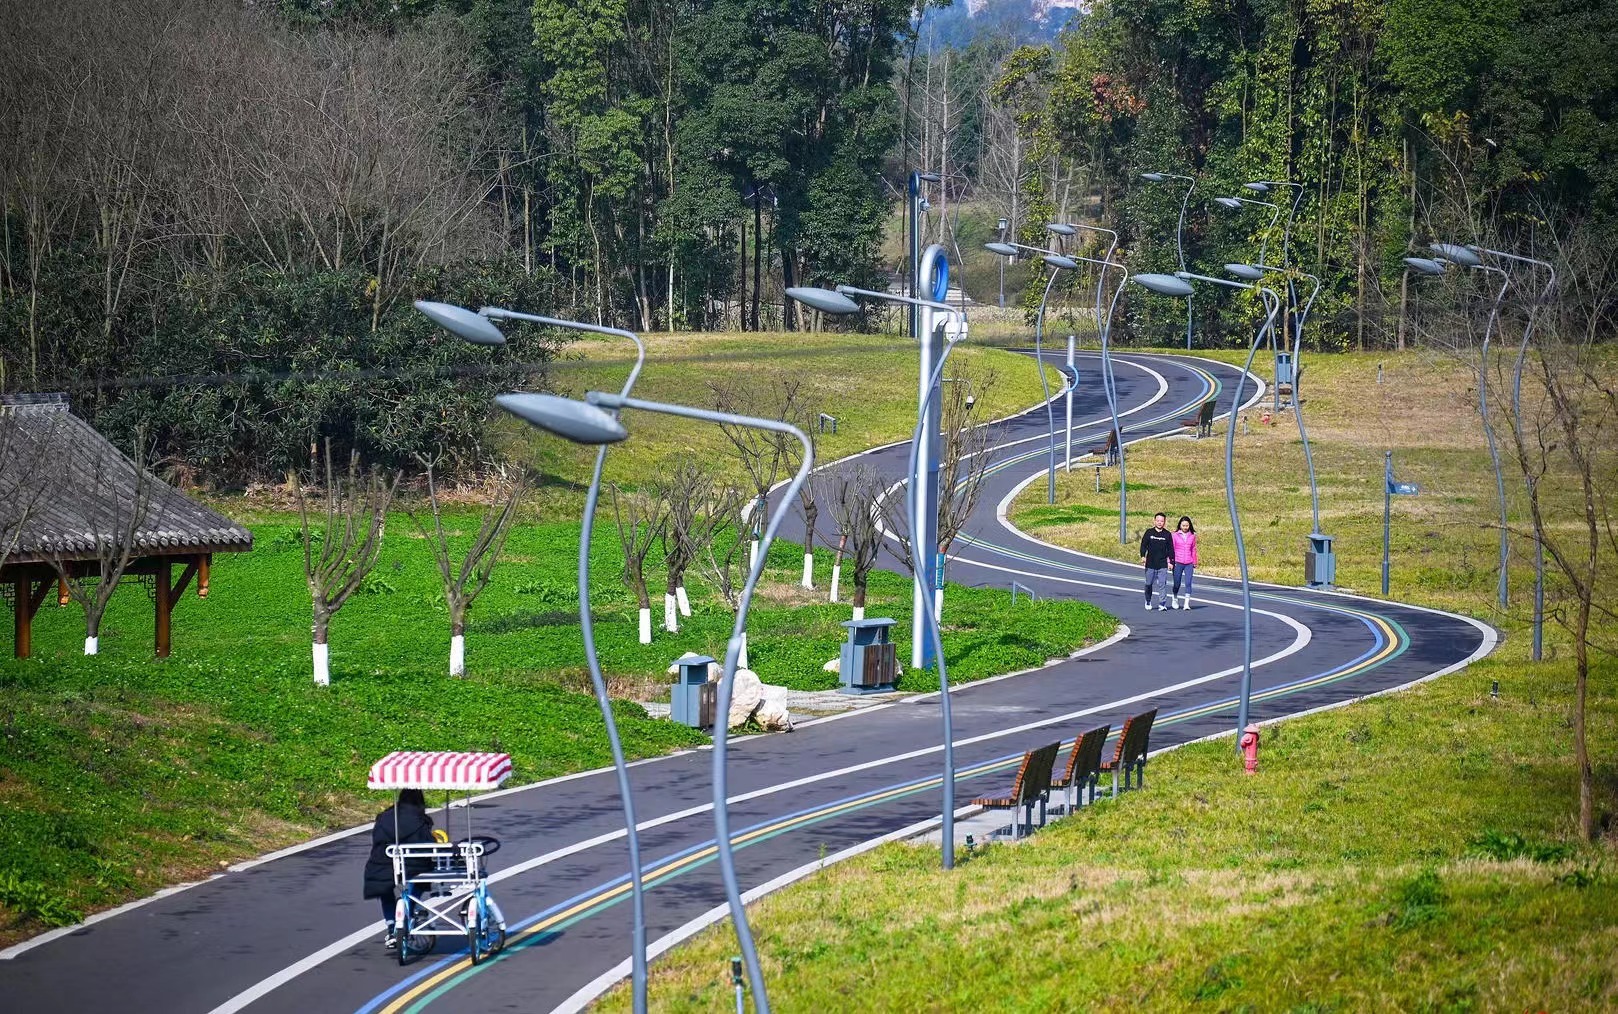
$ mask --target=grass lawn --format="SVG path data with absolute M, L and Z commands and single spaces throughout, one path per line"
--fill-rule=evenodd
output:
M 1612 1010 L 1618 1007 L 1618 857 L 1611 821 L 1618 804 L 1618 662 L 1598 652 L 1590 683 L 1589 740 L 1605 837 L 1593 846 L 1577 841 L 1570 721 L 1573 674 L 1570 641 L 1548 620 L 1546 663 L 1527 663 L 1532 571 L 1527 537 L 1513 539 L 1511 608 L 1495 606 L 1494 485 L 1468 373 L 1452 361 L 1412 354 L 1309 356 L 1306 411 L 1321 488 L 1323 530 L 1337 536 L 1339 585 L 1374 594 L 1380 589 L 1383 450 L 1394 450 L 1396 475 L 1423 488 L 1394 502 L 1392 596 L 1481 616 L 1506 635 L 1494 657 L 1422 687 L 1269 728 L 1258 778 L 1242 776 L 1228 740 L 1185 748 L 1154 760 L 1149 789 L 1047 829 L 1022 846 L 996 845 L 943 875 L 936 850 L 898 843 L 833 868 L 758 903 L 752 923 L 778 1009 L 943 1010 Z M 1256 405 L 1237 441 L 1237 489 L 1253 578 L 1299 585 L 1311 503 L 1295 420 L 1264 427 Z M 1195 517 L 1206 572 L 1234 577 L 1236 567 L 1223 491 L 1223 426 L 1212 440 L 1154 440 L 1129 449 L 1133 538 L 1158 510 Z M 1055 508 L 1037 483 L 1013 506 L 1013 521 L 1041 538 L 1101 555 L 1134 561 L 1134 547 L 1116 543 L 1116 484 L 1096 492 L 1088 470 L 1060 478 Z M 661 1010 L 716 1010 L 729 1004 L 727 961 L 737 946 L 727 923 L 654 964 L 654 1006 Z M 1513 524 L 1527 524 L 1519 486 L 1508 478 Z M 1595 635 L 1610 646 L 1616 625 L 1605 622 Z M 1552 581 L 1550 609 L 1566 605 Z M 604 1006 L 627 1007 L 622 988 Z
M 751 921 L 777 1010 L 948 1010 L 1607 1011 L 1618 1006 L 1618 861 L 1609 845 L 1581 846 L 1573 842 L 1568 664 L 1527 668 L 1487 662 L 1420 688 L 1272 727 L 1265 735 L 1258 777 L 1243 776 L 1226 740 L 1185 747 L 1151 763 L 1147 789 L 1049 827 L 1020 845 L 991 845 L 942 873 L 936 849 L 896 843 L 830 869 L 754 905 Z M 652 965 L 652 1007 L 662 1012 L 729 1009 L 728 958 L 737 948 L 727 921 Z M 1608 662 L 1591 684 L 1591 742 L 1608 790 L 1618 781 L 1618 666 Z M 620 987 L 601 1007 L 628 1009 L 628 990 Z
M 528 506 L 490 587 L 472 610 L 467 637 L 468 679 L 448 678 L 448 621 L 428 547 L 401 513 L 391 517 L 381 563 L 366 586 L 332 622 L 332 687 L 311 684 L 310 617 L 297 526 L 275 494 L 220 500 L 228 512 L 254 527 L 254 551 L 216 557 L 209 599 L 187 596 L 175 609 L 173 659 L 153 661 L 151 605 L 134 582 L 115 595 L 103 626 L 100 656 L 82 657 L 83 622 L 78 607 L 46 608 L 35 622 L 34 659 L 0 664 L 0 944 L 249 856 L 369 819 L 381 801 L 363 788 L 368 763 L 392 749 L 499 749 L 512 753 L 519 782 L 610 763 L 604 735 L 583 663 L 574 576 L 583 460 L 554 453 L 548 483 Z M 728 637 L 732 616 L 699 579 L 690 582 L 695 613 L 678 636 L 659 632 L 651 646 L 637 644 L 634 601 L 617 577 L 621 557 L 609 513 L 599 524 L 593 559 L 597 638 L 630 755 L 643 757 L 702 742 L 692 730 L 648 717 L 634 701 L 667 697 L 665 667 L 687 649 L 719 656 Z M 953 588 L 946 641 L 957 680 L 970 680 L 1039 664 L 1110 634 L 1113 620 L 1081 603 L 1011 603 L 1003 591 Z M 778 544 L 750 623 L 750 659 L 764 680 L 804 690 L 837 686 L 821 666 L 836 654 L 848 608 L 796 587 L 802 550 Z M 913 417 L 914 353 L 889 347 L 858 366 L 861 410 L 846 413 L 830 455 L 906 435 Z M 659 340 L 644 376 L 649 397 L 700 398 L 705 376 L 753 368 L 741 353 L 751 341 L 767 355 L 786 346 L 827 341 L 804 360 L 831 368 L 830 342 L 883 341 L 853 336 L 731 336 L 675 341 L 725 351 L 726 359 L 658 366 Z M 990 407 L 997 415 L 1038 396 L 1033 364 L 1001 352 L 981 351 L 980 361 L 1003 372 Z M 613 452 L 626 482 L 686 440 L 641 419 L 647 440 L 626 442 Z M 870 615 L 891 615 L 908 631 L 909 585 L 897 576 L 872 578 Z M 446 524 L 464 544 L 477 530 L 476 516 L 451 513 Z M 926 674 L 905 672 L 906 690 L 936 686 Z M 823 552 L 819 571 L 823 588 L 831 558 Z

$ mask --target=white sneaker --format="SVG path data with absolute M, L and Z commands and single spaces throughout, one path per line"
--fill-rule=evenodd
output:
M 1189 595 L 1185 595 L 1182 599 L 1182 604 L 1180 608 L 1187 610 L 1191 610 L 1191 599 Z
M 1169 599 L 1169 608 L 1177 611 L 1180 607 L 1178 597 L 1172 596 Z
M 1152 606 L 1149 601 L 1145 605 L 1146 611 L 1152 611 Z
M 1166 611 L 1168 607 L 1164 603 L 1160 603 L 1155 607 L 1159 611 Z

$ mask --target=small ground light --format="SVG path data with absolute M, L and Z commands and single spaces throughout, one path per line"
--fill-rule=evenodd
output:
M 735 989 L 737 1014 L 744 1014 L 744 982 L 742 957 L 734 955 L 730 960 L 732 981 Z
M 972 853 L 975 847 L 975 839 L 973 835 L 968 834 L 965 839 L 965 843 L 968 854 Z
M 1491 680 L 1491 698 L 1498 699 L 1499 697 L 1499 680 Z

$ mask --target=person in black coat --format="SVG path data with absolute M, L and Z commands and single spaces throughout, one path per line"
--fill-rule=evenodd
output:
M 389 844 L 433 843 L 433 822 L 427 810 L 424 794 L 421 789 L 408 788 L 400 790 L 395 804 L 381 812 L 376 818 L 371 835 L 372 847 L 364 869 L 364 898 L 377 898 L 383 911 L 387 932 L 385 943 L 389 948 L 396 946 L 395 921 L 396 888 L 392 862 L 385 850 Z M 429 860 L 407 866 L 407 872 L 414 874 L 432 866 Z

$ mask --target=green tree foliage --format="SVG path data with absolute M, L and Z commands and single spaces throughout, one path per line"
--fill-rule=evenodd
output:
M 1027 185 L 1030 201 L 1050 201 L 1052 182 L 1068 172 L 1090 181 L 1105 217 L 1119 229 L 1136 271 L 1171 268 L 1181 188 L 1141 182 L 1139 173 L 1153 170 L 1197 175 L 1198 191 L 1185 235 L 1188 259 L 1204 269 L 1257 256 L 1258 243 L 1278 244 L 1267 209 L 1228 211 L 1206 202 L 1256 179 L 1297 180 L 1307 187 L 1293 231 L 1293 261 L 1326 283 L 1308 339 L 1331 345 L 1405 341 L 1407 290 L 1401 258 L 1434 227 L 1468 239 L 1478 218 L 1514 221 L 1528 243 L 1543 228 L 1586 217 L 1608 232 L 1618 228 L 1617 68 L 1607 54 L 1618 41 L 1618 10 L 1598 0 L 1565 0 L 1546 6 L 1501 0 L 1298 2 L 1237 5 L 1160 1 L 1124 4 L 1106 0 L 1059 42 L 1044 73 L 1034 52 L 1017 53 L 1001 70 L 1004 102 L 1035 86 L 1048 89 L 1049 105 L 1024 120 L 1028 135 L 1055 164 Z M 1197 302 L 1206 341 L 1247 338 L 1256 307 L 1250 301 L 1212 292 Z M 1181 310 L 1161 300 L 1131 299 L 1125 311 L 1135 338 L 1164 341 Z M 1290 195 L 1280 190 L 1268 198 L 1283 203 L 1283 222 Z

